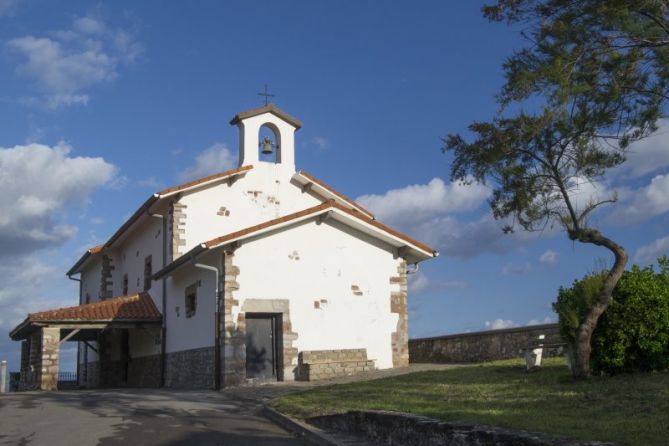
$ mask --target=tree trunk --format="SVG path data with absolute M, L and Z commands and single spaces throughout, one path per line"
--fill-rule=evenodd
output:
M 624 272 L 628 259 L 628 255 L 622 246 L 605 237 L 596 229 L 587 228 L 569 232 L 570 239 L 585 243 L 589 243 L 609 249 L 615 255 L 615 260 L 592 307 L 578 328 L 576 336 L 573 373 L 576 378 L 585 378 L 589 376 L 590 372 L 591 340 L 599 319 L 608 307 L 611 301 L 613 291 Z

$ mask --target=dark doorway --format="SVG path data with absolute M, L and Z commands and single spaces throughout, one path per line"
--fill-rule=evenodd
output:
M 129 363 L 130 359 L 129 336 L 129 330 L 124 328 L 121 332 L 120 347 L 121 345 L 120 353 L 120 357 L 122 369 L 122 384 L 127 386 L 129 378 Z
M 280 361 L 280 353 L 281 315 L 268 313 L 246 313 L 246 375 L 249 379 L 272 380 L 280 380 L 281 378 L 279 367 Z

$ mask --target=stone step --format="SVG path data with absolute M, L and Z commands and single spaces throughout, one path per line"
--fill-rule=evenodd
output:
M 366 361 L 345 361 L 324 363 L 308 364 L 304 364 L 303 367 L 304 378 L 309 381 L 332 378 L 351 375 L 362 372 L 371 371 L 375 370 L 373 359 Z
M 300 360 L 302 364 L 322 363 L 342 361 L 367 361 L 367 356 L 366 349 L 341 349 L 339 350 L 328 350 L 306 351 L 300 352 Z

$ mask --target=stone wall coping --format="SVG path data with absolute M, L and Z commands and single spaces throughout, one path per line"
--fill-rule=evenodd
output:
M 469 332 L 454 334 L 435 336 L 431 337 L 413 338 L 409 340 L 410 342 L 419 341 L 460 338 L 475 337 L 508 333 L 514 333 L 532 331 L 546 329 L 553 329 L 558 327 L 558 323 L 551 323 L 549 324 L 542 324 L 510 328 L 502 329 L 488 330 L 473 332 Z
M 612 446 L 615 444 L 606 442 L 577 440 L 562 436 L 535 432 L 498 427 L 482 424 L 443 421 L 418 415 L 391 411 L 369 410 L 371 411 L 350 411 L 345 413 L 312 417 L 304 421 L 323 430 L 333 430 L 362 435 L 379 444 L 394 444 L 403 444 L 409 446 L 417 446 L 427 444 L 440 444 L 477 445 L 484 444 L 494 446 Z

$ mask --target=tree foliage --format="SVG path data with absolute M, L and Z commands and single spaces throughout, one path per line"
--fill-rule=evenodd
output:
M 665 257 L 658 260 L 660 267 L 657 273 L 652 266 L 644 268 L 634 265 L 631 270 L 624 273 L 614 290 L 611 304 L 600 320 L 592 338 L 593 347 L 591 364 L 593 372 L 598 373 L 614 374 L 638 371 L 662 370 L 669 368 L 669 260 Z M 606 275 L 602 272 L 589 274 L 573 283 L 571 287 L 560 288 L 557 299 L 553 306 L 554 311 L 558 314 L 561 337 L 570 344 L 574 344 L 580 322 L 595 302 L 596 296 Z
M 669 22 L 667 18 L 669 1 L 665 0 L 499 0 L 496 4 L 483 7 L 484 15 L 490 20 L 522 25 L 530 45 L 516 52 L 504 65 L 507 81 L 499 97 L 502 105 L 524 100 L 531 96 L 541 97 L 550 108 L 568 104 L 590 121 L 600 123 L 601 137 L 619 139 L 622 147 L 654 130 L 664 102 L 669 96 Z
M 588 217 L 601 205 L 615 202 L 617 197 L 592 194 L 587 200 L 578 196 L 585 189 L 592 189 L 608 170 L 624 162 L 629 143 L 653 132 L 669 94 L 669 1 L 619 0 L 499 0 L 496 4 L 483 8 L 484 15 L 492 20 L 523 26 L 529 45 L 513 54 L 504 65 L 505 83 L 498 97 L 500 111 L 490 122 L 474 122 L 468 127 L 474 137 L 472 142 L 455 133 L 444 138 L 444 151 L 453 153 L 451 178 L 465 182 L 476 181 L 492 185 L 491 207 L 495 218 L 509 220 L 504 231 L 511 231 L 517 225 L 527 230 L 537 230 L 556 223 L 562 226 L 571 240 L 604 247 L 614 255 L 614 263 L 605 277 L 589 311 L 582 317 L 576 336 L 577 375 L 584 376 L 589 372 L 590 340 L 599 319 L 609 305 L 612 291 L 623 273 L 628 257 L 623 247 L 601 234 L 598 228 L 591 226 Z

